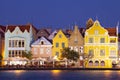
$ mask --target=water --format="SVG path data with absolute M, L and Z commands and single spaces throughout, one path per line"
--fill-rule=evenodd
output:
M 68 70 L 43 70 L 45 71 L 41 70 L 35 71 L 36 70 L 31 71 L 19 70 L 13 70 L 9 71 L 0 71 L 0 80 L 120 80 L 120 71 L 111 71 L 107 70 L 103 71 L 87 70 L 89 71 L 85 70 L 87 71 L 77 70 L 79 71 L 75 70 L 76 71 Z

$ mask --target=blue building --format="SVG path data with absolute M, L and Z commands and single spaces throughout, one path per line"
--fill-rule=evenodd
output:
M 24 59 L 22 57 L 23 52 L 26 51 L 30 51 L 30 46 L 32 42 L 36 39 L 36 33 L 37 29 L 32 25 L 28 24 L 29 25 L 19 25 L 17 26 L 9 25 L 6 27 L 5 38 L 5 52 L 4 59 L 8 62 L 5 62 L 5 64 L 14 65 L 20 64 L 20 65 L 24 64 L 23 65 L 27 62 L 23 62 Z

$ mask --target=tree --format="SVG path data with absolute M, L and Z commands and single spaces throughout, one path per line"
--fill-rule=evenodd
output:
M 60 52 L 62 52 L 62 56 L 61 54 L 62 58 L 67 58 L 67 60 L 77 61 L 79 58 L 79 53 L 73 50 L 70 50 L 70 48 L 65 48 Z
M 23 52 L 22 57 L 25 57 L 30 60 L 32 59 L 32 55 L 31 51 L 24 51 L 24 54 Z
M 93 27 L 94 22 L 91 17 L 90 19 L 89 17 L 89 19 L 86 23 L 86 29 L 89 29 L 92 25 Z
M 95 56 L 92 54 L 83 53 L 82 57 L 83 55 L 84 66 L 85 68 L 89 60 L 93 58 Z

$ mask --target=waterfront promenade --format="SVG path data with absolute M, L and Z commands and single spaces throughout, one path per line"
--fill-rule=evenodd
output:
M 0 70 L 120 70 L 120 68 L 46 68 L 32 67 L 28 67 L 24 68 L 20 67 L 19 68 L 15 67 L 9 67 L 11 68 L 5 67 L 0 67 Z

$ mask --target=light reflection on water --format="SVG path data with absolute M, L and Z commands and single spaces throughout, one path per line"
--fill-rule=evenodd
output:
M 120 71 L 102 70 L 101 71 L 99 70 L 32 70 L 28 71 L 24 70 L 11 70 L 9 71 L 0 71 L 0 80 L 120 80 Z

